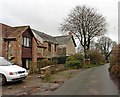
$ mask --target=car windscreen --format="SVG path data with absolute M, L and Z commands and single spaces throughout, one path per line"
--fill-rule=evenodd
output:
M 11 65 L 13 64 L 3 58 L 0 58 L 0 66 L 6 66 Z

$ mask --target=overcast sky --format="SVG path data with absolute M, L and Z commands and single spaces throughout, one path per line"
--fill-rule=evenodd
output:
M 54 36 L 59 35 L 61 35 L 61 32 L 57 29 L 59 29 L 60 23 L 62 23 L 64 18 L 69 14 L 71 9 L 72 9 L 77 5 L 86 5 L 94 8 L 98 10 L 99 13 L 103 15 L 106 19 L 108 24 L 108 30 L 107 35 L 113 39 L 113 40 L 117 41 L 118 39 L 118 1 L 120 0 L 0 0 L 0 22 L 3 23 L 13 26 L 28 25 L 30 25 L 32 29 L 33 28 L 37 30 L 41 31 Z

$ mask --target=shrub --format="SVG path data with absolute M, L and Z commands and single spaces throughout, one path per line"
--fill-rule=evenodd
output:
M 119 65 L 115 65 L 111 67 L 111 73 L 112 73 L 116 75 L 120 76 L 120 66 Z
M 105 61 L 104 57 L 96 50 L 90 50 L 89 53 L 89 57 L 92 65 L 93 64 L 103 64 Z
M 52 59 L 57 60 L 57 63 L 60 64 L 65 64 L 67 57 L 68 56 L 63 56 L 59 57 L 55 57 Z
M 111 58 L 110 62 L 110 66 L 109 71 L 113 74 L 118 75 L 116 76 L 120 76 L 120 44 L 118 45 L 112 49 L 112 54 L 110 60 Z
M 37 71 L 37 63 L 33 63 L 31 62 L 30 64 L 29 73 L 32 74 L 36 73 Z
M 76 60 L 78 61 L 66 61 L 65 65 L 66 67 L 77 68 L 77 69 L 80 68 L 81 63 L 79 62 L 81 61 Z
M 75 57 L 74 58 L 80 61 L 83 61 L 84 57 L 83 54 L 79 53 L 77 53 L 71 56 Z
M 51 80 L 51 74 L 47 73 L 46 72 L 44 79 L 42 79 L 46 82 L 50 82 Z
M 77 69 L 81 67 L 83 62 L 83 55 L 79 53 L 72 55 L 68 57 L 67 57 L 65 65 L 67 67 L 73 68 L 77 68 Z
M 74 56 L 70 56 L 65 60 L 68 61 L 76 61 L 77 60 Z

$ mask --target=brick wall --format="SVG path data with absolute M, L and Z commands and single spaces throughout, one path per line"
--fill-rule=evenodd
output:
M 22 56 L 22 35 L 17 39 L 16 44 L 16 56 L 15 54 L 16 63 L 20 65 L 21 67 L 22 65 L 22 58 L 21 60 Z
M 2 37 L 1 41 L 2 39 L 2 47 L 1 45 L 2 51 L 2 56 L 6 58 L 7 56 L 7 55 L 6 51 L 7 53 L 6 49 L 7 51 L 6 44 L 8 44 L 4 41 L 4 37 L 5 39 L 8 35 L 7 36 L 8 32 L 10 34 L 16 29 L 11 28 L 11 27 L 4 24 L 1 24 L 0 22 L 0 34 L 3 34 L 1 35 Z
M 0 24 L 0 56 L 2 56 L 2 24 Z
M 37 51 L 38 53 L 37 48 L 37 44 L 35 38 L 33 36 L 32 41 L 32 63 L 36 63 L 37 61 Z

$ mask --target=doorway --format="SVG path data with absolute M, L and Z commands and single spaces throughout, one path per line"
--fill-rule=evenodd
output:
M 31 61 L 31 59 L 29 59 L 23 58 L 22 61 L 22 67 L 28 70 L 29 70 L 30 65 Z

